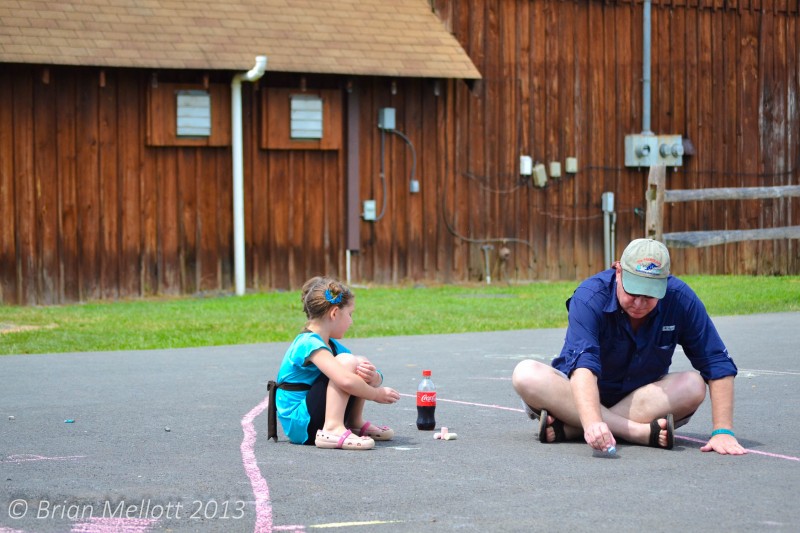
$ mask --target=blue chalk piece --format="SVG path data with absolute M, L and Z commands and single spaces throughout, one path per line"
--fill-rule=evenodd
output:
M 73 423 L 76 421 L 73 419 L 67 419 L 63 422 L 66 423 Z
M 610 446 L 607 450 L 607 453 L 610 455 L 615 455 L 616 453 L 616 449 L 614 446 Z

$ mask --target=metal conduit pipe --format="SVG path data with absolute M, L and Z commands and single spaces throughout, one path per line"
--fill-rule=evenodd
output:
M 232 147 L 233 177 L 233 227 L 235 292 L 237 296 L 245 295 L 245 272 L 244 203 L 243 180 L 243 149 L 241 85 L 243 81 L 254 82 L 260 79 L 264 74 L 267 63 L 267 56 L 257 56 L 255 65 L 250 71 L 234 75 L 231 84 Z
M 651 124 L 651 47 L 652 49 L 651 28 L 652 21 L 651 14 L 651 0 L 644 0 L 643 23 L 643 70 L 642 101 L 643 105 L 642 126 L 642 134 L 652 135 Z

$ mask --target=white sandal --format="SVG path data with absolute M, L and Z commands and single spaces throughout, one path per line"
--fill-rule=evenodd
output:
M 315 444 L 318 448 L 327 449 L 362 450 L 374 449 L 375 443 L 371 437 L 361 437 L 356 435 L 350 430 L 345 431 L 341 436 L 334 435 L 326 433 L 318 429 L 315 440 Z

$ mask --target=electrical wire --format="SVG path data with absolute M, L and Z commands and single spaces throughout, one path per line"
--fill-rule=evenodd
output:
M 536 250 L 530 241 L 524 239 L 513 237 L 493 237 L 480 239 L 464 236 L 457 231 L 448 219 L 446 204 L 447 190 L 448 189 L 446 179 L 448 172 L 449 163 L 446 159 L 445 177 L 443 182 L 441 198 L 441 211 L 443 220 L 447 229 L 451 235 L 464 241 L 475 244 L 495 243 L 516 243 L 523 244 L 530 248 L 532 253 Z M 444 127 L 445 146 L 449 146 L 448 129 Z M 448 124 L 448 110 L 446 105 L 444 111 L 444 124 Z
M 446 202 L 447 184 L 445 183 L 442 189 L 441 200 L 441 209 L 443 220 L 449 232 L 454 236 L 466 242 L 475 244 L 496 243 L 500 243 L 504 244 L 509 243 L 518 243 L 526 245 L 532 250 L 535 250 L 531 242 L 527 240 L 514 237 L 493 237 L 480 239 L 476 238 L 468 237 L 459 233 L 453 226 L 448 219 L 447 213 Z
M 604 217 L 603 216 L 603 213 L 581 216 L 570 216 L 550 213 L 550 212 L 537 209 L 533 209 L 537 214 L 545 216 L 549 218 L 567 221 L 590 220 Z
M 412 153 L 412 165 L 410 177 L 410 181 L 414 181 L 416 175 L 417 157 L 416 151 L 414 145 L 407 136 L 398 130 L 394 129 L 385 130 L 381 127 L 380 158 L 380 176 L 382 192 L 382 202 L 380 214 L 375 218 L 375 222 L 379 221 L 384 217 L 386 206 L 387 190 L 385 172 L 385 132 L 388 131 L 401 137 L 408 145 Z
M 417 160 L 417 156 L 416 151 L 413 144 L 407 136 L 398 130 L 394 129 L 390 129 L 389 132 L 395 134 L 399 136 L 406 142 L 410 149 L 412 153 L 412 165 L 410 177 L 410 181 L 414 181 L 415 177 Z
M 382 192 L 382 204 L 380 214 L 375 218 L 375 222 L 381 221 L 385 213 L 387 193 L 385 174 L 385 130 L 381 128 L 380 151 L 380 177 Z
M 472 180 L 478 183 L 478 186 L 487 191 L 496 194 L 509 194 L 515 192 L 521 188 L 525 187 L 525 183 L 519 183 L 512 187 L 507 189 L 495 189 L 486 185 L 481 182 L 487 182 L 490 178 L 483 176 L 478 176 L 470 172 L 465 172 L 461 174 L 467 178 Z M 514 176 L 501 174 L 499 178 L 512 177 Z

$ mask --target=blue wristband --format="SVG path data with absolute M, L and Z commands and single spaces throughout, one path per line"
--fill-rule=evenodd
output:
M 381 379 L 379 386 L 384 382 L 384 377 L 381 371 L 376 369 L 376 372 L 380 375 Z
M 717 435 L 724 434 L 736 437 L 733 431 L 729 429 L 725 429 L 723 428 L 721 429 L 717 429 L 713 431 L 712 430 L 711 436 L 712 438 Z

